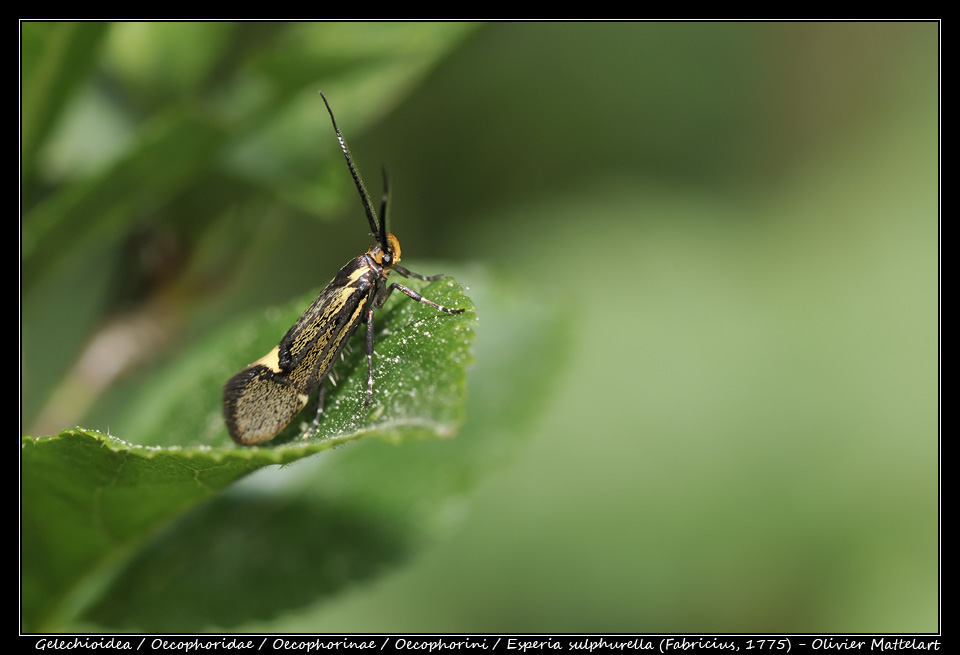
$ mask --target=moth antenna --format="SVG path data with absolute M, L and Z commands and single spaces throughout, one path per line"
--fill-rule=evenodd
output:
M 384 252 L 387 252 L 387 231 L 386 227 L 387 223 L 388 185 L 388 177 L 386 167 L 382 167 L 383 185 L 383 194 L 380 211 L 380 222 L 378 239 Z
M 376 216 L 371 201 L 351 155 L 346 142 L 338 126 L 333 112 L 324 94 L 320 91 L 319 93 L 328 111 L 340 145 L 348 166 L 350 172 L 354 180 L 372 231 L 382 247 L 386 238 L 385 234 L 378 234 L 377 221 Z

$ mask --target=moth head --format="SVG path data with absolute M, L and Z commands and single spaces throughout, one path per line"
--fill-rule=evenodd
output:
M 378 243 L 371 247 L 368 253 L 374 260 L 379 265 L 386 269 L 389 269 L 396 265 L 401 260 L 401 251 L 398 239 L 391 233 L 386 234 L 386 249 Z

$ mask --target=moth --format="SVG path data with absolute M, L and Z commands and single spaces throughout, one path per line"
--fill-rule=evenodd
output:
M 338 356 L 361 323 L 366 323 L 366 352 L 369 374 L 364 404 L 370 405 L 373 390 L 374 312 L 381 307 L 393 291 L 398 290 L 410 298 L 448 314 L 459 314 L 466 310 L 446 307 L 429 300 L 405 285 L 387 281 L 391 272 L 425 281 L 439 280 L 443 275 L 423 276 L 400 266 L 401 250 L 397 238 L 386 230 L 387 201 L 388 197 L 387 180 L 384 173 L 384 191 L 378 218 L 326 96 L 321 92 L 341 149 L 361 199 L 375 242 L 367 252 L 349 261 L 325 287 L 273 350 L 232 377 L 223 388 L 223 412 L 229 435 L 240 445 L 254 445 L 273 439 L 302 411 L 311 396 L 319 389 L 319 405 L 316 416 L 303 438 L 309 437 L 321 418 L 325 383 Z

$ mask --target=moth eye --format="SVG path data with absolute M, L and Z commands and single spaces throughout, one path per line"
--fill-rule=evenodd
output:
M 382 264 L 386 265 L 390 265 L 393 259 L 392 255 L 388 252 L 384 252 L 382 256 Z

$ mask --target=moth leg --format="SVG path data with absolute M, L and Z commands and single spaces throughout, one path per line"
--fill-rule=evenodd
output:
M 325 381 L 326 377 L 325 375 L 324 378 L 320 381 L 318 397 L 318 408 L 314 420 L 308 429 L 302 437 L 302 441 L 309 438 L 318 424 L 321 417 L 324 404 Z
M 372 398 L 373 384 L 373 364 L 374 342 L 374 308 L 372 304 L 367 310 L 366 354 L 368 362 L 368 380 L 367 391 L 365 399 L 365 406 L 369 406 Z
M 438 310 L 451 314 L 458 314 L 464 312 L 464 309 L 455 309 L 446 307 L 438 304 L 422 296 L 422 295 L 410 288 L 398 283 L 391 283 L 383 297 L 384 301 L 394 289 L 401 291 L 415 301 L 424 303 L 433 307 Z
M 426 276 L 413 272 L 398 264 L 396 264 L 392 269 L 404 277 L 412 277 L 424 281 L 435 281 L 444 278 L 445 274 L 439 274 L 431 276 Z

